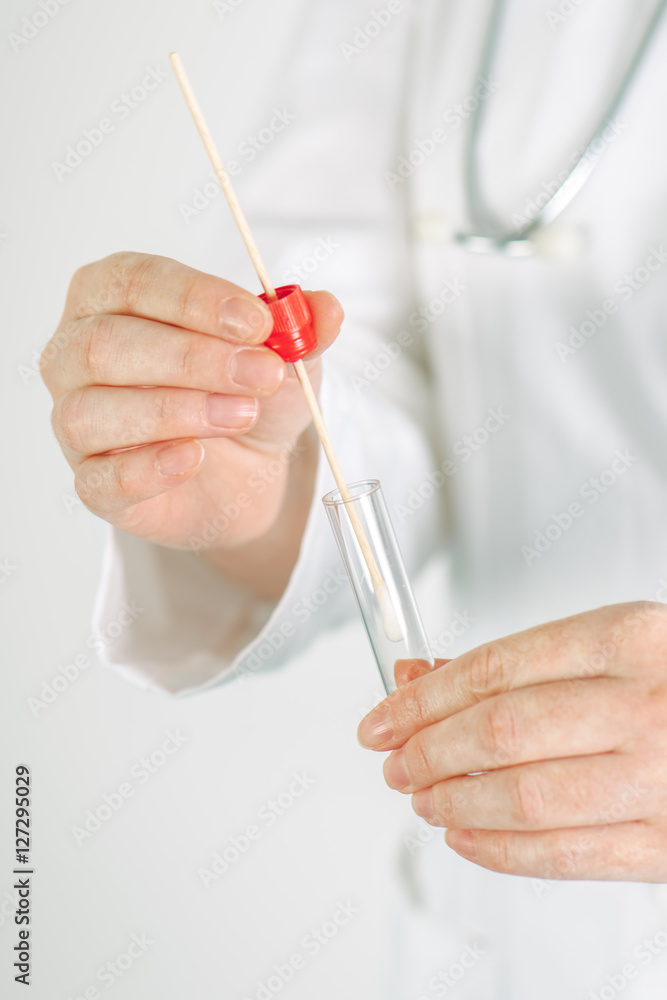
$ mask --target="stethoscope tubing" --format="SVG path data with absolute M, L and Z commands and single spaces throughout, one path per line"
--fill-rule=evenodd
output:
M 480 102 L 470 118 L 465 156 L 466 198 L 471 232 L 454 234 L 454 241 L 474 253 L 503 253 L 513 256 L 529 256 L 536 252 L 537 246 L 532 238 L 538 230 L 552 223 L 574 199 L 589 179 L 600 159 L 594 154 L 596 145 L 600 142 L 628 95 L 655 35 L 661 19 L 667 8 L 667 0 L 660 0 L 650 19 L 641 41 L 602 119 L 587 143 L 582 153 L 567 176 L 526 226 L 510 231 L 503 231 L 501 227 L 494 226 L 491 215 L 485 208 L 478 168 L 478 146 L 487 102 Z M 495 0 L 483 46 L 478 77 L 489 78 L 496 51 L 506 0 Z

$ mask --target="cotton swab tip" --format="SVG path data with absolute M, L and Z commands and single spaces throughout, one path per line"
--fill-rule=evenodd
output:
M 382 619 L 384 631 L 387 637 L 390 641 L 395 643 L 403 640 L 404 636 L 393 606 L 389 592 L 385 584 L 381 583 L 378 587 L 376 593 Z

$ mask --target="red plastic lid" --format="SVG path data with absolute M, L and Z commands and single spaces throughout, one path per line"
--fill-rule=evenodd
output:
M 297 285 L 288 285 L 276 288 L 277 299 L 269 301 L 265 292 L 259 296 L 268 306 L 273 316 L 274 328 L 265 345 L 275 351 L 285 362 L 293 362 L 306 356 L 317 347 L 317 341 L 314 333 L 311 313 L 301 287 Z

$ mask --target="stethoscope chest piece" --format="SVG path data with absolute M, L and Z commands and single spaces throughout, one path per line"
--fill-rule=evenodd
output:
M 459 245 L 469 252 L 477 255 L 500 254 L 515 258 L 541 256 L 547 259 L 564 263 L 572 262 L 581 258 L 587 246 L 586 234 L 581 226 L 561 224 L 542 225 L 517 233 L 495 236 L 486 236 L 457 232 L 451 216 L 446 211 L 431 210 L 418 213 L 414 216 L 410 228 L 411 237 L 419 243 L 435 246 Z
M 520 258 L 540 256 L 555 262 L 566 263 L 574 262 L 582 257 L 587 245 L 586 233 L 581 226 L 560 224 L 561 225 L 538 226 L 526 233 L 501 236 L 485 236 L 459 233 L 452 236 L 455 242 L 473 254 L 501 254 L 513 258 Z

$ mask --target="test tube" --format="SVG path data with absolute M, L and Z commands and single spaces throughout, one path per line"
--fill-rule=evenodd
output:
M 348 484 L 350 499 L 343 499 L 339 490 L 330 491 L 322 499 L 351 585 L 358 605 L 366 632 L 387 694 L 395 690 L 394 667 L 396 660 L 409 658 L 425 660 L 433 666 L 433 657 L 383 496 L 380 483 L 376 478 Z M 354 506 L 388 593 L 401 636 L 400 641 L 392 641 L 387 635 L 378 598 L 368 566 L 348 512 L 350 505 Z

